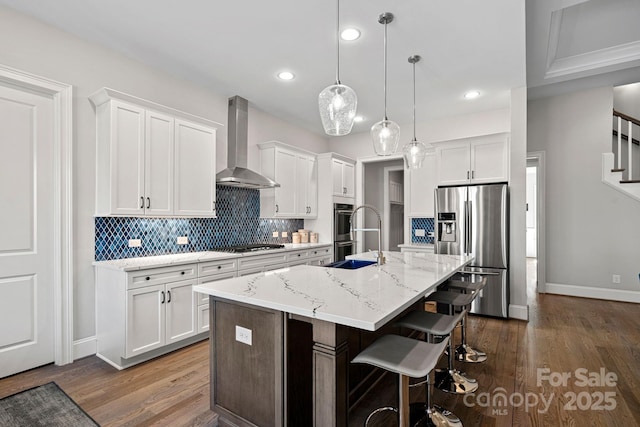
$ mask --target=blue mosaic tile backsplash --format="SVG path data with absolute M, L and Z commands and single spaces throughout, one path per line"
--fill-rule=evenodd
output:
M 424 229 L 426 234 L 434 232 L 434 218 L 411 218 L 411 229 L 412 243 L 434 243 L 434 237 L 426 235 L 424 237 L 420 236 L 415 236 L 415 229 Z
M 272 238 L 272 231 L 287 231 L 290 237 L 292 232 L 304 228 L 304 221 L 300 219 L 260 219 L 260 195 L 259 190 L 217 186 L 216 191 L 217 218 L 151 218 L 129 217 L 95 217 L 95 260 L 99 261 L 126 258 L 210 250 L 216 248 L 253 243 L 289 243 L 291 238 Z M 142 247 L 128 248 L 128 239 L 141 239 Z M 188 236 L 189 243 L 185 245 L 177 245 L 176 241 L 178 236 Z

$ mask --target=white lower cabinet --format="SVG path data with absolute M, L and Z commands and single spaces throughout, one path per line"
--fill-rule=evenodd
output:
M 225 260 L 203 262 L 198 264 L 198 284 L 221 280 L 236 277 L 238 276 L 237 271 L 238 264 L 237 259 L 229 259 Z M 197 312 L 196 313 L 197 329 L 198 333 L 209 331 L 209 296 L 205 294 L 195 293 L 196 297 Z
M 206 337 L 206 335 L 198 336 L 197 323 L 197 303 L 193 288 L 197 283 L 197 263 L 187 265 L 153 268 L 128 272 L 105 267 L 96 269 L 97 309 L 97 355 L 119 369 L 125 368 L 173 350 Z

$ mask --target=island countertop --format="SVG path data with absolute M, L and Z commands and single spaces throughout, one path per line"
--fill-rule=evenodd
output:
M 225 299 L 367 330 L 375 331 L 431 291 L 457 271 L 471 262 L 474 257 L 459 255 L 442 255 L 427 253 L 411 253 L 385 252 L 386 264 L 381 266 L 373 265 L 353 270 L 304 265 L 229 279 L 202 283 L 194 287 L 193 291 Z M 363 253 L 349 258 L 375 260 L 375 253 Z

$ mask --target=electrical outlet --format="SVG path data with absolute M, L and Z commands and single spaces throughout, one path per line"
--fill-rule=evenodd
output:
M 246 344 L 250 346 L 252 345 L 252 330 L 236 325 L 236 341 Z
M 612 278 L 612 283 L 616 284 L 620 284 L 621 282 L 621 276 L 616 274 L 614 274 Z
M 418 237 L 424 237 L 425 235 L 425 230 L 423 229 L 415 229 L 415 236 Z
M 288 237 L 288 232 L 284 231 L 281 233 L 281 237 L 286 238 Z
M 273 231 L 272 236 L 274 238 L 278 238 L 279 236 L 279 232 L 277 231 Z
M 129 239 L 128 244 L 128 246 L 132 248 L 135 247 L 141 247 L 141 239 Z
M 178 236 L 177 239 L 177 244 L 179 245 L 183 245 L 188 244 L 188 236 Z

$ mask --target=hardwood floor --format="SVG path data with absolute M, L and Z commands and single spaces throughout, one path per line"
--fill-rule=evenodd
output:
M 465 397 L 446 394 L 436 390 L 434 401 L 457 414 L 466 426 L 640 426 L 640 312 L 637 304 L 537 294 L 529 288 L 530 321 L 504 320 L 474 316 L 469 317 L 470 343 L 488 352 L 488 360 L 480 364 L 465 364 L 461 367 L 468 375 L 478 380 L 480 387 L 474 396 Z M 0 380 L 0 397 L 53 380 L 102 426 L 146 426 L 150 425 L 193 426 L 216 425 L 216 415 L 209 410 L 209 362 L 208 345 L 205 341 L 127 370 L 118 371 L 95 357 L 89 357 L 63 367 L 47 366 Z M 396 376 L 387 374 L 369 397 L 352 410 L 349 426 L 361 426 L 368 413 L 374 408 L 396 403 Z M 581 386 L 575 370 L 581 369 L 599 376 L 601 369 L 616 375 L 615 386 Z M 554 384 L 544 380 L 537 384 L 540 369 L 547 369 L 552 379 L 564 372 L 572 376 L 563 384 Z M 393 414 L 381 413 L 370 426 L 394 426 Z M 506 405 L 487 405 L 502 393 L 507 399 Z M 421 387 L 412 390 L 412 400 L 425 398 Z M 521 403 L 520 398 L 528 399 L 530 406 Z M 611 410 L 603 408 L 615 405 Z

